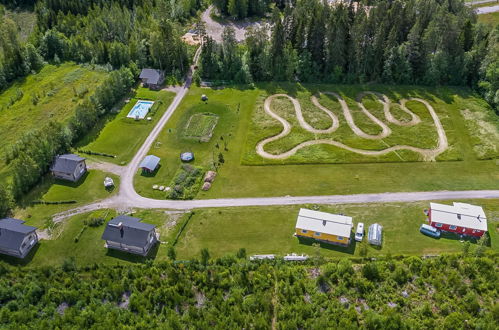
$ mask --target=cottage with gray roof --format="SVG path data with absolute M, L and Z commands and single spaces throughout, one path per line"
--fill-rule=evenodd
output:
M 158 70 L 154 69 L 146 68 L 141 71 L 139 78 L 142 80 L 144 87 L 147 87 L 151 89 L 160 89 L 164 81 L 164 75 L 163 71 Z
M 141 219 L 123 215 L 121 215 L 108 222 L 102 237 L 102 239 L 106 241 L 106 246 L 107 248 L 119 250 L 144 256 L 148 254 L 152 246 L 158 242 L 158 238 L 154 228 L 157 226 L 141 222 Z
M 38 242 L 38 238 L 35 227 L 24 225 L 25 222 L 21 220 L 10 218 L 6 218 L 4 219 L 0 219 L 0 253 L 20 258 L 24 258 L 36 244 Z
M 86 173 L 87 169 L 85 159 L 77 155 L 71 154 L 64 154 L 56 157 L 53 165 L 51 170 L 55 178 L 60 179 L 76 182 Z

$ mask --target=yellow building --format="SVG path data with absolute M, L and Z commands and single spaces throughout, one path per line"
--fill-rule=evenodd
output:
M 347 216 L 327 213 L 301 208 L 297 220 L 295 232 L 296 236 L 307 237 L 333 244 L 349 245 L 350 241 L 351 230 L 353 226 L 352 218 Z

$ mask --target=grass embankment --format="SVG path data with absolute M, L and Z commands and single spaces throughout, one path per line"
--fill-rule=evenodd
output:
M 495 160 L 478 160 L 482 158 L 497 158 L 499 151 L 499 120 L 485 102 L 467 89 L 455 88 L 426 89 L 407 87 L 393 87 L 371 86 L 363 87 L 339 86 L 345 91 L 378 90 L 397 100 L 402 96 L 420 96 L 432 104 L 441 118 L 451 143 L 450 150 L 442 156 L 463 159 L 461 161 L 413 162 L 392 161 L 387 163 L 311 164 L 313 159 L 318 162 L 319 157 L 340 157 L 342 152 L 329 146 L 318 146 L 314 149 L 302 149 L 305 154 L 296 154 L 310 164 L 289 166 L 287 161 L 275 161 L 253 158 L 256 164 L 263 164 L 267 166 L 247 166 L 248 155 L 254 152 L 257 136 L 264 138 L 269 132 L 266 127 L 256 128 L 252 122 L 254 112 L 262 111 L 264 101 L 267 96 L 281 91 L 278 86 L 270 84 L 257 89 L 247 90 L 231 88 L 220 90 L 193 87 L 167 124 L 149 153 L 161 157 L 161 167 L 154 176 L 147 177 L 137 174 L 135 184 L 138 193 L 146 197 L 165 198 L 166 193 L 153 190 L 152 185 L 168 185 L 180 166 L 179 154 L 184 151 L 193 151 L 196 157 L 192 165 L 213 169 L 213 160 L 218 163 L 219 153 L 223 155 L 224 164 L 218 167 L 218 175 L 210 191 L 198 193 L 197 198 L 203 198 L 342 194 L 408 191 L 499 189 L 499 167 Z M 209 142 L 184 138 L 186 124 L 193 114 L 206 112 L 215 113 L 220 119 Z M 404 141 L 417 145 L 428 140 L 415 131 L 408 135 L 400 128 Z M 295 84 L 295 91 L 287 84 L 290 96 L 304 93 L 306 99 L 310 92 L 296 92 L 303 89 Z M 366 105 L 379 112 L 379 105 L 366 97 Z M 209 99 L 207 104 L 201 102 L 201 94 L 206 94 Z M 423 105 L 407 103 L 411 109 L 418 109 Z M 402 120 L 404 115 L 394 109 L 394 115 Z M 324 100 L 330 107 L 334 109 L 334 100 Z M 265 119 L 274 130 L 279 130 L 276 124 Z M 424 134 L 434 134 L 434 130 L 425 129 Z M 334 86 L 324 87 L 320 90 L 334 90 Z M 318 110 L 306 107 L 319 117 Z M 363 125 L 361 115 L 358 126 Z M 392 154 L 393 161 L 399 158 Z M 357 138 L 350 132 L 352 140 Z M 303 116 L 312 116 L 309 112 Z M 303 100 L 304 105 L 310 101 Z M 343 119 L 341 111 L 338 116 Z M 466 121 L 464 115 L 471 119 Z M 316 86 L 309 90 L 317 90 Z
M 478 21 L 484 23 L 489 24 L 495 26 L 499 25 L 499 12 L 493 12 L 495 13 L 484 14 L 478 15 Z
M 178 258 L 187 259 L 199 256 L 201 249 L 208 248 L 211 255 L 218 257 L 228 254 L 234 254 L 241 248 L 245 248 L 248 254 L 277 254 L 282 255 L 294 252 L 314 255 L 313 240 L 300 240 L 293 236 L 297 217 L 300 206 L 283 206 L 281 207 L 258 207 L 211 209 L 197 210 L 185 229 L 176 247 Z M 325 244 L 321 244 L 321 255 L 334 257 L 360 256 L 361 245 L 367 245 L 367 256 L 388 255 L 427 255 L 462 251 L 462 244 L 456 237 L 436 239 L 420 234 L 419 226 L 427 220 L 422 210 L 429 208 L 429 202 L 419 202 L 417 203 L 398 203 L 355 205 L 319 206 L 321 211 L 343 214 L 353 217 L 354 223 L 353 233 L 358 222 L 364 222 L 367 234 L 368 225 L 379 222 L 383 227 L 383 244 L 381 250 L 367 244 L 365 237 L 363 243 L 358 243 L 353 240 L 348 248 Z M 497 228 L 499 220 L 499 200 L 476 200 L 471 202 L 483 206 L 488 217 L 489 231 L 491 238 L 491 249 L 499 251 L 499 237 Z
M 86 138 L 84 142 L 79 144 L 79 149 L 86 150 L 118 156 L 116 158 L 112 158 L 96 156 L 92 156 L 106 161 L 118 164 L 123 165 L 132 159 L 138 149 L 143 143 L 147 136 L 169 106 L 174 97 L 174 93 L 163 91 L 153 91 L 143 88 L 139 88 L 133 98 L 115 115 L 107 118 L 108 122 L 105 124 L 105 128 Z M 129 112 L 139 99 L 142 100 L 153 100 L 155 103 L 146 117 L 152 117 L 151 121 L 145 120 L 137 120 L 130 118 L 126 118 Z
M 27 224 L 35 226 L 39 228 L 44 228 L 48 224 L 47 220 L 50 220 L 54 214 L 82 205 L 108 197 L 115 193 L 118 189 L 119 185 L 119 178 L 112 174 L 91 170 L 76 183 L 53 179 L 50 175 L 46 176 L 41 184 L 28 194 L 23 200 L 19 202 L 19 206 L 14 211 L 15 217 L 27 221 Z M 74 200 L 77 203 L 69 204 L 40 204 L 32 205 L 31 203 L 38 200 L 51 202 L 70 201 Z M 103 183 L 106 176 L 113 178 L 115 184 L 115 188 L 110 190 L 105 189 Z
M 82 66 L 71 63 L 65 63 L 58 66 L 46 65 L 40 72 L 18 80 L 0 94 L 0 142 L 0 153 L 4 152 L 8 146 L 15 142 L 24 134 L 52 120 L 64 122 L 73 114 L 76 106 L 84 97 L 93 93 L 95 89 L 106 77 L 107 73 L 101 70 L 93 70 L 88 66 Z M 0 165 L 0 173 L 5 166 L 1 156 Z

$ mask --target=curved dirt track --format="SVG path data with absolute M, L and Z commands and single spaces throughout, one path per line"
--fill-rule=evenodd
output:
M 411 116 L 411 120 L 406 122 L 398 120 L 391 114 L 390 107 L 391 102 L 388 97 L 382 94 L 368 91 L 361 93 L 357 96 L 357 103 L 359 107 L 365 115 L 383 130 L 377 135 L 372 135 L 364 132 L 356 125 L 349 107 L 345 100 L 339 94 L 332 92 L 323 92 L 322 94 L 332 95 L 337 98 L 342 108 L 344 117 L 352 131 L 359 137 L 373 140 L 385 138 L 391 134 L 391 129 L 384 123 L 367 110 L 361 101 L 366 95 L 374 95 L 382 105 L 386 121 L 399 126 L 413 126 L 418 124 L 422 121 L 418 116 L 406 107 L 406 102 L 411 100 L 419 102 L 425 105 L 433 120 L 438 136 L 438 144 L 436 148 L 432 149 L 426 149 L 405 145 L 397 145 L 381 150 L 365 150 L 351 147 L 332 139 L 317 139 L 303 142 L 283 153 L 277 155 L 266 152 L 264 148 L 266 144 L 280 139 L 288 135 L 291 131 L 291 124 L 271 110 L 271 102 L 278 97 L 286 97 L 292 101 L 295 111 L 297 119 L 301 127 L 310 132 L 315 134 L 320 133 L 333 133 L 339 126 L 338 117 L 328 109 L 321 105 L 315 95 L 311 97 L 312 103 L 329 115 L 332 120 L 332 126 L 325 130 L 318 130 L 310 126 L 305 120 L 302 112 L 301 105 L 297 99 L 285 94 L 276 94 L 268 97 L 264 103 L 264 110 L 267 114 L 281 123 L 284 129 L 278 134 L 267 138 L 259 142 L 256 147 L 257 154 L 264 158 L 271 159 L 280 160 L 288 158 L 293 155 L 299 150 L 306 147 L 319 144 L 326 144 L 335 146 L 358 154 L 369 156 L 379 156 L 387 154 L 391 152 L 402 150 L 409 150 L 421 154 L 424 160 L 434 160 L 436 156 L 445 151 L 448 147 L 448 141 L 442 124 L 433 107 L 427 101 L 417 98 L 401 99 L 399 105 L 403 111 Z

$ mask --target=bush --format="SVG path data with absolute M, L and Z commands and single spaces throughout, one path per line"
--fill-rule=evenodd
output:
M 104 218 L 96 217 L 97 218 L 93 218 L 84 221 L 84 224 L 89 226 L 92 227 L 98 227 L 104 224 Z

